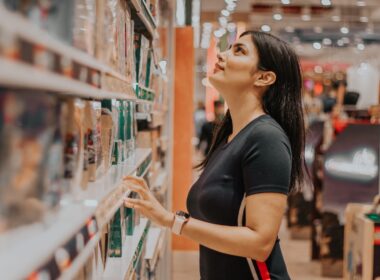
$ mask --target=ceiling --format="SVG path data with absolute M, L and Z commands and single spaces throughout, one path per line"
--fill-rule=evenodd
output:
M 260 29 L 264 24 L 270 26 L 271 32 L 294 44 L 299 54 L 305 57 L 312 57 L 322 59 L 331 59 L 337 48 L 343 55 L 336 60 L 357 58 L 361 54 L 351 48 L 353 47 L 363 51 L 365 45 L 367 58 L 369 52 L 377 56 L 380 46 L 380 0 L 331 0 L 331 6 L 323 6 L 320 0 L 291 0 L 289 5 L 282 4 L 281 0 L 237 0 L 237 5 L 235 11 L 229 18 L 230 22 L 242 21 L 247 24 L 247 28 Z M 226 7 L 226 3 L 220 0 L 201 1 L 202 22 L 218 22 L 220 11 Z M 281 14 L 282 20 L 273 19 L 273 14 Z M 304 21 L 309 18 L 302 15 L 310 15 L 309 20 Z M 313 48 L 314 42 L 318 44 Z

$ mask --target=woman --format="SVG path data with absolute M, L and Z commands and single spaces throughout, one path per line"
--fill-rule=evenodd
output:
M 283 41 L 267 33 L 249 31 L 242 34 L 230 49 L 219 54 L 213 75 L 208 78 L 227 102 L 229 109 L 215 136 L 213 145 L 201 166 L 204 170 L 197 182 L 193 185 L 189 193 L 187 202 L 190 218 L 182 213 L 172 214 L 160 205 L 149 191 L 144 181 L 136 178 L 127 178 L 130 189 L 140 194 L 140 199 L 126 199 L 125 204 L 129 207 L 134 207 L 155 222 L 200 243 L 200 269 L 201 279 L 209 280 L 236 279 L 290 279 L 281 252 L 277 236 L 287 203 L 287 194 L 303 181 L 302 171 L 304 142 L 304 127 L 301 102 L 301 75 L 297 57 L 292 49 Z

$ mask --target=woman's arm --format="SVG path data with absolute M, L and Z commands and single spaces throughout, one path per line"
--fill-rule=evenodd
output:
M 285 211 L 287 198 L 286 195 L 277 193 L 262 193 L 253 195 L 247 197 L 246 204 L 246 227 L 228 226 L 219 225 L 205 222 L 192 218 L 184 226 L 182 230 L 183 235 L 207 247 L 226 254 L 250 258 L 260 261 L 265 261 L 270 254 L 276 240 L 281 222 Z M 172 225 L 174 217 L 172 213 L 163 208 L 150 192 L 144 180 L 133 177 L 127 177 L 125 182 L 127 183 L 131 190 L 136 192 L 140 195 L 140 199 L 126 199 L 125 203 L 127 207 L 132 207 L 142 212 L 146 216 L 158 224 L 170 228 Z

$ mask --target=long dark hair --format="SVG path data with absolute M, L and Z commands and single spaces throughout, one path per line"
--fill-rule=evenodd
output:
M 301 186 L 304 179 L 303 168 L 304 162 L 305 129 L 304 124 L 302 104 L 302 77 L 300 68 L 298 58 L 294 51 L 287 43 L 276 37 L 270 34 L 256 31 L 246 31 L 240 35 L 240 37 L 250 35 L 259 55 L 258 69 L 265 71 L 273 71 L 276 75 L 276 80 L 263 95 L 262 103 L 264 111 L 279 123 L 287 135 L 289 139 L 292 151 L 292 164 L 290 186 L 290 191 L 293 191 Z M 215 130 L 213 141 L 210 149 L 205 159 L 197 167 L 204 168 L 215 150 L 221 143 L 225 141 L 232 132 L 232 121 L 229 109 L 219 127 Z

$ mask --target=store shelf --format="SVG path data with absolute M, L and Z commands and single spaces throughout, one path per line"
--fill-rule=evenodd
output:
M 167 190 L 168 186 L 168 176 L 166 171 L 160 169 L 159 174 L 156 179 L 152 186 L 152 190 L 157 194 L 162 195 L 164 195 Z
M 22 279 L 41 266 L 53 257 L 55 251 L 77 233 L 90 218 L 96 215 L 99 228 L 111 219 L 118 208 L 122 205 L 125 192 L 125 185 L 122 184 L 122 178 L 127 175 L 134 175 L 139 166 L 146 160 L 151 153 L 151 149 L 136 149 L 136 154 L 125 163 L 111 168 L 104 176 L 95 182 L 90 184 L 88 188 L 89 191 L 82 194 L 83 200 L 63 203 L 59 211 L 47 221 L 26 226 L 10 231 L 0 235 L 0 268 L 2 279 Z M 74 275 L 81 266 L 79 265 L 86 261 L 90 253 L 97 243 L 94 240 L 98 238 L 97 234 L 95 239 L 91 239 L 84 250 L 75 258 L 72 265 L 67 271 L 68 275 Z
M 64 273 L 60 276 L 59 280 L 69 280 L 74 279 L 78 272 L 85 264 L 88 258 L 93 254 L 94 250 L 94 249 L 97 245 L 100 239 L 100 235 L 98 232 L 91 240 L 80 254 L 79 256 L 75 258 L 75 260 L 68 269 L 64 271 Z
M 156 30 L 156 28 L 157 24 L 148 8 L 144 2 L 145 1 L 139 0 L 130 0 L 129 3 L 131 3 L 132 10 L 136 15 L 137 16 L 133 18 L 136 22 L 138 25 L 136 26 L 144 32 L 146 36 L 147 34 L 149 38 L 154 39 L 158 38 L 158 34 Z
M 128 279 L 131 277 L 138 258 L 141 253 L 142 245 L 146 238 L 149 229 L 150 223 L 147 218 L 141 218 L 140 223 L 135 230 L 133 236 L 127 236 L 124 241 L 122 252 L 122 257 L 118 258 L 108 258 L 107 264 L 103 279 L 105 280 L 118 279 Z M 122 274 L 125 277 L 121 277 Z
M 69 95 L 76 95 L 81 97 L 94 98 L 98 99 L 105 98 L 136 99 L 131 90 L 125 93 L 107 91 L 103 92 L 99 89 L 93 87 L 88 84 L 51 72 L 42 70 L 34 66 L 13 60 L 1 58 L 0 63 L 0 79 L 1 85 L 7 86 L 24 87 L 60 92 Z M 10 37 L 14 37 L 15 40 L 22 39 L 52 52 L 69 61 L 75 62 L 81 65 L 100 72 L 101 76 L 110 76 L 125 84 L 125 87 L 132 87 L 126 77 L 92 56 L 55 38 L 46 31 L 30 23 L 30 21 L 18 14 L 8 11 L 0 3 L 0 31 Z
M 125 99 L 134 100 L 135 96 L 125 93 L 119 93 L 106 91 L 93 87 L 89 85 L 48 71 L 42 70 L 24 63 L 3 58 L 0 58 L 0 85 L 19 88 L 18 87 L 31 89 L 48 90 L 46 91 L 58 92 L 62 95 L 99 99 L 110 99 L 114 98 L 119 99 Z
M 148 233 L 146 246 L 146 250 L 144 258 L 148 262 L 150 271 L 154 271 L 154 270 L 159 259 L 161 254 L 165 238 L 165 232 L 163 229 L 159 228 L 151 228 Z

